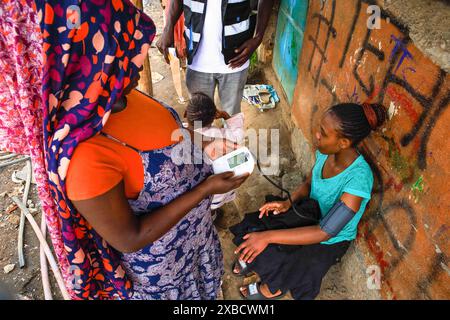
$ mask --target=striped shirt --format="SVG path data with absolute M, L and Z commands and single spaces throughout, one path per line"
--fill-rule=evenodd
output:
M 256 15 L 253 16 L 249 0 L 222 0 L 222 53 L 224 57 L 225 65 L 237 54 L 233 51 L 244 43 L 244 42 L 253 37 L 256 21 Z M 184 34 L 187 46 L 188 60 L 188 64 L 191 64 L 194 56 L 197 52 L 202 36 L 206 13 L 207 0 L 200 0 L 196 1 L 190 0 L 183 0 L 185 23 L 185 29 Z

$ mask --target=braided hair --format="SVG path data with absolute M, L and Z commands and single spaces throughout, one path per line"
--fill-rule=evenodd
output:
M 201 92 L 197 92 L 192 94 L 191 99 L 190 99 L 186 108 L 186 117 L 189 123 L 189 124 L 193 125 L 195 121 L 201 121 L 202 127 L 206 127 L 211 125 L 215 118 L 217 110 L 213 100 L 207 95 Z
M 347 138 L 352 142 L 352 146 L 356 146 L 365 138 L 369 135 L 372 130 L 375 130 L 381 126 L 386 121 L 387 115 L 386 109 L 380 104 L 375 104 L 363 103 L 362 105 L 353 103 L 341 103 L 333 106 L 327 111 L 337 119 L 339 123 L 338 131 L 346 138 Z

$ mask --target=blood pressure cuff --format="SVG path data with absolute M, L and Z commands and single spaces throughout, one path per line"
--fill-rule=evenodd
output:
M 320 228 L 332 237 L 336 236 L 344 227 L 355 215 L 356 213 L 351 209 L 342 201 L 338 201 L 329 211 L 327 215 L 324 217 L 320 223 Z

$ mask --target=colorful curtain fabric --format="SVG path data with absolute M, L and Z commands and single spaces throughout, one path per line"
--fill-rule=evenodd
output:
M 37 79 L 34 87 L 23 91 L 20 87 L 15 90 L 31 100 L 14 102 L 13 113 L 18 114 L 31 105 L 42 103 L 42 119 L 33 118 L 34 124 L 43 122 L 43 142 L 50 192 L 56 207 L 50 205 L 45 212 L 54 247 L 70 294 L 75 299 L 125 299 L 130 296 L 131 285 L 120 264 L 117 254 L 91 227 L 75 209 L 65 194 L 65 178 L 72 154 L 79 143 L 98 133 L 106 122 L 113 104 L 141 67 L 155 34 L 155 27 L 152 20 L 126 0 L 36 0 L 34 5 L 31 1 L 21 0 L 19 4 L 11 4 L 12 10 L 27 8 L 29 16 L 40 25 L 42 42 L 42 84 Z M 24 24 L 35 32 L 36 24 L 30 27 L 27 20 L 10 14 L 15 18 L 13 30 Z M 16 69 L 28 63 L 31 57 L 24 56 L 28 62 L 22 62 L 17 58 Z M 21 41 L 27 43 L 29 37 L 21 32 Z M 14 53 L 19 54 L 23 46 L 20 41 Z M 14 43 L 18 39 L 8 36 L 8 41 Z M 24 123 L 24 127 L 30 127 L 32 123 Z M 41 94 L 42 102 L 35 96 Z M 28 46 L 27 50 L 31 51 L 34 46 Z M 40 50 L 32 50 L 35 55 Z M 16 79 L 10 79 L 10 83 L 14 83 Z

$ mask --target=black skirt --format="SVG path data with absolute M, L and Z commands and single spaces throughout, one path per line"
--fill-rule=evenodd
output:
M 317 244 L 300 246 L 296 245 L 283 245 L 271 244 L 248 265 L 249 270 L 257 273 L 263 283 L 267 284 L 271 292 L 279 290 L 283 292 L 291 291 L 293 298 L 297 300 L 312 300 L 319 294 L 322 280 L 332 265 L 340 261 L 350 245 L 349 240 L 331 245 Z M 259 212 L 246 214 L 243 220 L 229 229 L 235 235 L 233 241 L 238 247 L 243 241 L 242 237 L 247 233 L 291 227 L 297 227 L 317 224 L 316 220 L 320 219 L 320 209 L 309 199 L 296 205 L 297 211 L 301 213 L 303 217 L 299 217 L 292 209 L 280 215 L 258 218 Z M 265 201 L 275 201 L 281 199 L 273 196 L 267 196 Z

